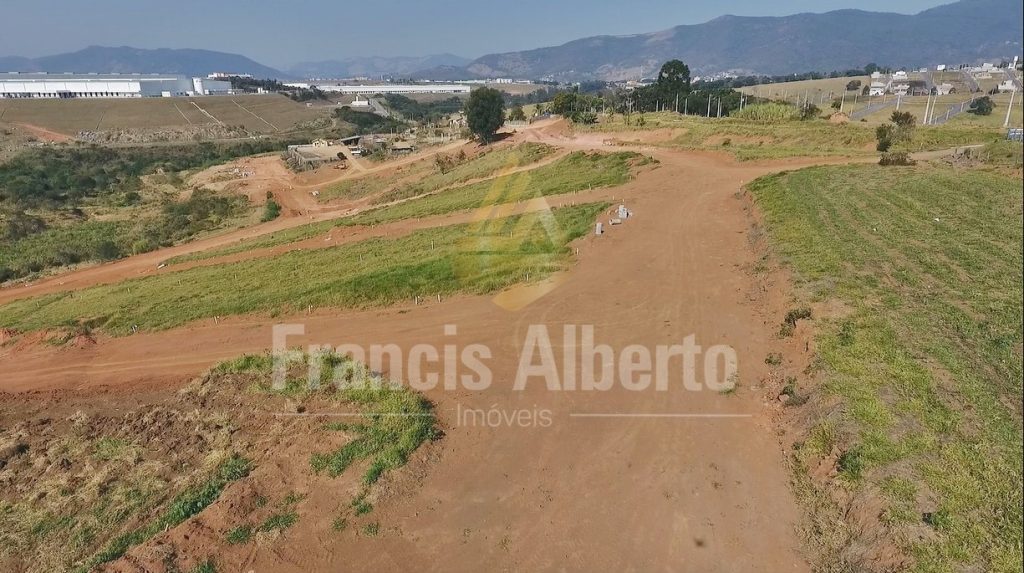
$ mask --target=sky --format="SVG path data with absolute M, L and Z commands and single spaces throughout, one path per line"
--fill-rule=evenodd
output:
M 745 16 L 774 16 L 848 8 L 911 14 L 953 0 L 721 0 L 713 3 L 679 0 L 397 0 L 0 0 L 0 56 L 35 57 L 77 50 L 90 45 L 127 46 L 142 48 L 199 48 L 242 54 L 264 64 L 281 68 L 297 62 L 326 60 L 355 56 L 429 55 L 448 52 L 472 59 L 488 53 L 522 50 L 559 44 L 582 37 L 604 34 L 618 35 L 658 31 L 677 25 L 700 23 L 725 14 Z

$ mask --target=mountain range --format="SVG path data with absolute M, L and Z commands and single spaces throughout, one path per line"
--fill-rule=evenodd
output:
M 215 72 L 243 73 L 262 78 L 286 77 L 281 71 L 258 63 L 242 55 L 199 49 L 142 49 L 124 46 L 115 47 L 91 46 L 78 51 L 36 58 L 10 57 L 0 57 L 0 72 L 17 71 L 21 72 L 74 73 L 158 73 L 203 76 Z
M 281 79 L 368 76 L 384 76 L 440 80 L 498 77 L 565 80 L 616 80 L 654 76 L 662 62 L 675 58 L 685 61 L 696 76 L 720 73 L 778 75 L 811 71 L 823 72 L 859 68 L 873 62 L 880 65 L 916 67 L 940 63 L 954 64 L 1007 59 L 1021 55 L 1024 42 L 1024 4 L 1019 0 L 963 0 L 910 15 L 850 10 L 771 17 L 723 16 L 702 24 L 677 26 L 660 32 L 623 36 L 597 36 L 580 39 L 557 46 L 486 55 L 471 61 L 451 54 L 411 57 L 351 57 L 295 64 L 284 71 L 265 66 L 241 55 L 197 49 L 149 49 L 92 46 L 76 52 L 36 58 L 0 57 L 0 71 L 99 73 L 174 73 L 199 76 L 214 72 L 248 73 L 256 77 Z
M 598 36 L 580 39 L 559 46 L 482 56 L 467 66 L 467 71 L 477 75 L 496 77 L 617 80 L 655 75 L 660 64 L 675 57 L 687 63 L 695 74 L 733 73 L 777 75 L 810 71 L 826 71 L 859 68 L 871 62 L 883 65 L 916 67 L 925 65 L 971 63 L 987 59 L 1011 58 L 1021 54 L 1024 13 L 1021 0 L 963 0 L 909 15 L 843 9 L 819 14 L 805 13 L 782 17 L 751 17 L 723 16 L 702 24 L 679 26 L 658 32 L 627 36 Z

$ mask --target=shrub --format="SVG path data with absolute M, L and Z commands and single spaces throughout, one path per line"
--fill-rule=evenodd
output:
M 267 222 L 276 219 L 280 215 L 281 207 L 274 199 L 268 198 L 265 205 L 263 214 L 261 218 L 261 222 Z
M 895 151 L 891 152 L 885 152 L 880 155 L 879 165 L 886 166 L 911 166 L 916 164 L 916 161 L 912 159 L 908 153 L 904 151 Z
M 981 116 L 986 116 L 991 114 L 995 106 L 995 105 L 989 96 L 983 96 L 983 97 L 973 100 L 969 107 L 968 112 L 969 113 Z

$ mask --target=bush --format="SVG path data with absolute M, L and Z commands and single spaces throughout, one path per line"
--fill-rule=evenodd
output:
M 986 116 L 991 114 L 995 106 L 989 95 L 973 100 L 969 107 L 968 113 L 981 116 Z
M 264 212 L 261 218 L 261 222 L 267 222 L 276 219 L 280 215 L 281 209 L 280 205 L 274 200 L 268 198 L 264 208 Z
M 916 161 L 911 158 L 907 152 L 903 151 L 896 151 L 892 152 L 886 152 L 882 153 L 879 161 L 879 165 L 886 166 L 911 166 L 916 164 Z

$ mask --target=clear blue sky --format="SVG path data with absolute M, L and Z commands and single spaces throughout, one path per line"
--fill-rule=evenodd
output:
M 678 25 L 704 22 L 724 14 L 759 16 L 850 8 L 911 14 L 953 0 L 724 0 L 716 2 L 693 2 L 685 0 L 514 0 L 507 2 L 476 0 L 3 0 L 0 4 L 0 56 L 16 55 L 32 57 L 77 50 L 88 45 L 127 45 L 143 48 L 202 48 L 243 54 L 267 65 L 283 67 L 295 62 L 372 55 L 423 55 L 446 52 L 472 58 L 488 53 L 556 45 L 581 37 L 602 34 L 619 35 L 655 31 Z

